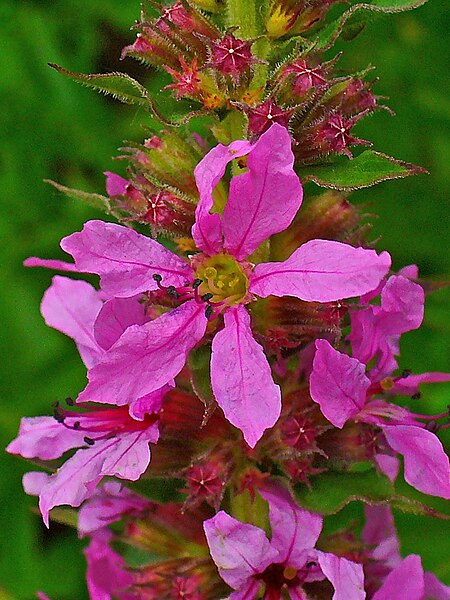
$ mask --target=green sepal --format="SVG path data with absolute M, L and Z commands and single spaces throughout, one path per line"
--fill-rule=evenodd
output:
M 124 103 L 143 107 L 153 114 L 160 122 L 168 126 L 178 127 L 189 122 L 191 118 L 205 115 L 205 109 L 191 110 L 189 105 L 179 101 L 175 104 L 178 108 L 182 108 L 184 112 L 180 115 L 175 115 L 173 119 L 167 117 L 162 115 L 151 94 L 143 85 L 125 73 L 115 72 L 104 74 L 88 74 L 76 73 L 52 63 L 48 64 L 60 73 L 88 87 L 105 94 L 110 95 Z M 165 96 L 166 104 L 171 101 Z
M 383 181 L 402 178 L 412 175 L 428 173 L 426 169 L 394 158 L 382 153 L 371 150 L 366 150 L 352 160 L 342 159 L 334 164 L 319 166 L 300 167 L 297 172 L 302 182 L 311 181 L 321 187 L 345 191 L 350 191 L 372 186 Z
M 72 72 L 53 63 L 48 64 L 62 74 L 67 76 L 89 87 L 108 95 L 110 95 L 124 103 L 143 106 L 148 106 L 150 101 L 147 90 L 138 82 L 125 73 L 115 72 L 104 74 L 84 74 Z
M 79 200 L 94 208 L 99 209 L 115 216 L 118 216 L 112 208 L 108 197 L 95 193 L 91 193 L 80 190 L 78 190 L 64 186 L 52 180 L 46 179 L 45 182 L 48 183 L 67 196 L 72 199 Z
M 410 10 L 419 7 L 427 2 L 427 0 L 372 0 L 371 2 L 355 4 L 341 15 L 339 18 L 331 22 L 320 31 L 317 37 L 317 48 L 325 50 L 333 46 L 336 41 L 340 38 L 347 40 L 354 39 L 364 28 L 368 22 L 384 14 L 390 14 Z
M 183 480 L 173 477 L 157 477 L 149 478 L 144 476 L 136 481 L 127 481 L 126 486 L 138 494 L 150 500 L 162 503 L 171 502 L 179 502 L 184 500 L 185 496 L 180 491 L 183 487 Z

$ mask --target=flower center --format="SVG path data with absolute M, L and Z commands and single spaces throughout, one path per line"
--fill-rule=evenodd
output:
M 210 298 L 211 303 L 224 303 L 228 305 L 237 304 L 244 300 L 248 292 L 248 278 L 241 265 L 231 256 L 224 254 L 218 254 L 207 258 L 198 267 L 196 273 L 196 277 L 202 281 L 199 290 L 200 295 L 208 294 Z

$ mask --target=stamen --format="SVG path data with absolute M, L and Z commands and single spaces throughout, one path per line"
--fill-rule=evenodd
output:
M 203 280 L 198 278 L 196 278 L 193 283 L 192 286 L 194 290 L 198 288 L 203 282 Z
M 411 399 L 416 400 L 421 398 L 422 396 L 421 392 L 417 392 L 411 396 Z
M 210 319 L 213 313 L 213 308 L 211 304 L 208 304 L 205 310 L 205 315 L 207 319 Z
M 404 369 L 401 374 L 400 377 L 401 378 L 405 378 L 409 377 L 412 373 L 412 370 L 408 369 Z
M 73 406 L 75 405 L 75 401 L 70 397 L 67 397 L 65 400 L 66 404 L 69 406 Z
M 95 440 L 93 440 L 93 439 L 86 436 L 85 435 L 84 440 L 89 446 L 93 446 L 95 444 Z
M 211 293 L 206 293 L 201 296 L 201 300 L 204 302 L 207 302 L 213 298 L 213 294 Z

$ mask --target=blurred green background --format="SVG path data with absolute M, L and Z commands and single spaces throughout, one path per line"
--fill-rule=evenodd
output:
M 48 413 L 51 402 L 76 393 L 84 386 L 85 371 L 71 342 L 56 331 L 46 328 L 39 312 L 39 303 L 53 273 L 20 266 L 26 256 L 63 257 L 57 245 L 61 237 L 77 230 L 86 219 L 102 215 L 64 197 L 42 182 L 49 177 L 69 186 L 103 193 L 103 171 L 125 169 L 111 160 L 123 139 L 142 139 L 140 124 L 148 117 L 141 111 L 107 99 L 66 79 L 46 66 L 50 61 L 83 73 L 122 69 L 143 80 L 145 71 L 131 59 L 119 64 L 120 49 L 135 38 L 129 27 L 139 15 L 139 0 L 79 0 L 69 3 L 65 0 L 1 0 L 0 9 L 1 134 L 0 165 L 2 265 L 1 274 L 1 378 L 0 447 L 4 447 L 16 433 L 20 417 Z M 342 65 L 356 70 L 374 63 L 380 80 L 375 89 L 378 94 L 392 96 L 388 103 L 397 113 L 395 119 L 381 110 L 359 126 L 360 136 L 373 140 L 375 149 L 426 167 L 431 174 L 383 184 L 354 194 L 353 199 L 365 205 L 367 212 L 376 213 L 374 236 L 382 236 L 379 246 L 393 253 L 396 268 L 416 261 L 423 275 L 442 278 L 448 273 L 449 213 L 448 194 L 450 185 L 448 121 L 450 108 L 444 85 L 449 55 L 446 39 L 449 24 L 440 2 L 434 1 L 413 12 L 385 17 L 366 29 L 356 41 L 341 48 L 348 50 Z M 54 600 L 81 600 L 85 598 L 83 544 L 70 529 L 54 525 L 48 533 L 31 509 L 37 503 L 22 492 L 21 477 L 28 465 L 19 459 L 0 453 L 0 600 L 29 600 L 37 590 L 43 590 Z M 420 332 L 412 332 L 404 339 L 402 365 L 416 371 L 448 369 L 450 328 L 445 312 L 450 296 L 445 289 L 428 298 L 426 320 Z M 404 553 L 421 552 L 425 566 L 450 584 L 450 563 L 445 524 L 424 517 L 397 515 Z M 448 405 L 448 393 L 442 385 L 426 389 L 421 407 L 425 411 Z

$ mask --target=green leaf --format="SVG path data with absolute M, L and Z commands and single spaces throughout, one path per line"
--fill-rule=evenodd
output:
M 386 502 L 394 495 L 393 487 L 388 478 L 377 474 L 374 469 L 362 473 L 336 472 L 329 471 L 314 477 L 311 489 L 303 484 L 295 485 L 295 495 L 300 505 L 309 510 L 325 515 L 335 514 L 352 501 L 359 500 L 371 504 Z
M 393 508 L 407 513 L 430 516 L 444 520 L 450 520 L 450 516 L 444 512 L 445 508 L 439 503 L 439 499 L 421 494 L 409 486 L 400 478 L 396 490 L 387 477 L 379 474 L 373 469 L 356 472 L 343 472 L 329 471 L 314 477 L 311 489 L 301 483 L 294 487 L 295 495 L 300 505 L 309 510 L 325 515 L 335 514 L 351 502 L 360 501 L 370 504 L 388 504 Z M 364 468 L 363 462 L 360 468 Z
M 312 181 L 322 187 L 340 190 L 349 191 L 372 186 L 380 182 L 392 179 L 396 179 L 427 172 L 425 169 L 372 150 L 366 150 L 352 160 L 345 159 L 331 165 L 303 167 L 298 170 L 299 177 L 303 181 Z
M 176 478 L 153 478 L 151 479 L 144 476 L 136 481 L 131 481 L 127 482 L 127 487 L 139 494 L 151 500 L 163 503 L 171 501 L 176 502 L 184 500 L 185 496 L 178 491 L 183 487 L 183 480 Z
M 318 34 L 317 43 L 317 48 L 328 49 L 341 37 L 346 40 L 352 39 L 359 34 L 369 21 L 384 14 L 388 14 L 406 11 L 416 8 L 426 3 L 428 0 L 372 0 L 371 2 L 365 3 L 355 4 L 338 18 L 329 24 Z
M 89 193 L 64 186 L 52 180 L 46 179 L 45 182 L 48 183 L 64 194 L 73 199 L 82 201 L 88 205 L 114 215 L 114 213 L 110 204 L 109 198 L 96 193 Z

